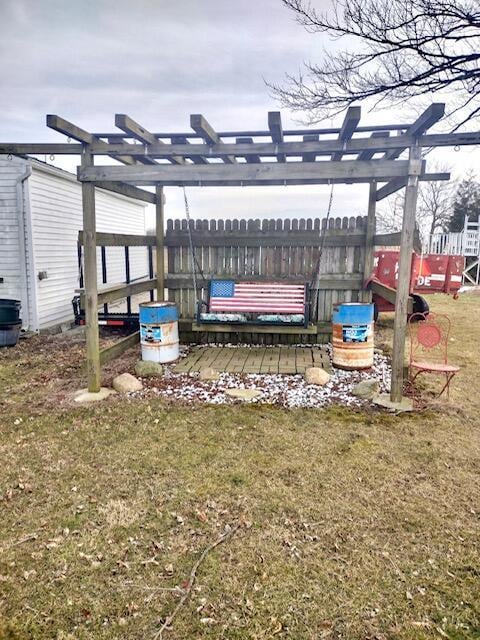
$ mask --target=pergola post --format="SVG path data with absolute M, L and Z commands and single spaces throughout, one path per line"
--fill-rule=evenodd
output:
M 400 250 L 395 311 L 392 362 L 392 375 L 390 399 L 393 403 L 399 403 L 402 398 L 404 375 L 404 359 L 407 323 L 407 308 L 410 289 L 412 259 L 419 177 L 419 164 L 421 160 L 421 148 L 417 145 L 410 148 L 410 162 L 405 196 Z
M 376 182 L 370 182 L 369 193 L 367 219 L 365 234 L 364 275 L 363 273 L 364 283 L 371 277 L 374 266 L 374 241 L 376 226 L 375 222 L 376 208 Z M 372 300 L 372 293 L 370 288 L 364 288 L 362 295 L 363 302 L 370 303 Z
M 96 222 L 95 199 L 95 184 L 82 182 L 82 196 L 84 243 L 84 275 L 85 297 L 86 341 L 88 392 L 99 392 L 101 384 L 99 339 L 98 318 L 97 262 L 96 255 Z M 82 157 L 82 167 L 93 165 L 91 153 L 89 151 L 89 145 L 86 145 Z
M 157 185 L 156 190 L 156 261 L 157 283 L 157 301 L 164 301 L 165 291 L 165 271 L 164 248 L 164 192 L 163 187 Z

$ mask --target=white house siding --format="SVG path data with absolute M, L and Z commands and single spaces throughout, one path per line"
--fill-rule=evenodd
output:
M 22 299 L 22 294 L 24 279 L 24 275 L 20 249 L 21 233 L 17 198 L 17 180 L 25 172 L 26 162 L 16 157 L 9 159 L 5 156 L 0 156 L 0 280 L 0 298 L 15 299 Z
M 29 180 L 29 187 L 35 268 L 34 278 L 37 284 L 38 315 L 39 329 L 51 326 L 73 319 L 71 300 L 79 284 L 77 250 L 78 231 L 82 228 L 82 212 L 81 185 L 71 175 L 34 163 L 32 175 Z M 97 230 L 115 233 L 145 234 L 145 209 L 142 204 L 115 194 L 96 191 Z M 108 284 L 125 281 L 123 248 L 107 248 Z M 132 278 L 148 274 L 146 250 L 142 257 L 132 264 Z M 38 280 L 38 272 L 47 271 L 46 279 Z M 101 284 L 100 254 L 98 255 L 98 276 Z

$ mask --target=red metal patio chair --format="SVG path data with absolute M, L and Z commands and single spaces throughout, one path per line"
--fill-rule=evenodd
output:
M 409 365 L 410 381 L 413 383 L 419 373 L 445 374 L 446 382 L 437 397 L 441 396 L 446 389 L 448 398 L 451 381 L 460 368 L 448 363 L 448 344 L 451 322 L 447 315 L 433 313 L 425 314 L 416 313 L 409 317 L 410 351 L 410 361 Z

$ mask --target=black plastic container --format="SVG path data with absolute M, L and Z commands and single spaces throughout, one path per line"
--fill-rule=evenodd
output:
M 21 302 L 18 300 L 4 299 L 0 299 L 0 327 L 6 325 L 12 325 L 16 324 L 20 320 L 20 316 Z
M 21 319 L 15 323 L 8 324 L 4 324 L 0 325 L 0 347 L 10 346 L 14 346 L 17 344 L 22 324 Z

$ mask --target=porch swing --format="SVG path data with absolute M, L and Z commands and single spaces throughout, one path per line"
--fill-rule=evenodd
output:
M 208 331 L 216 330 L 233 325 L 236 331 L 251 331 L 253 327 L 271 327 L 274 333 L 276 328 L 301 327 L 303 333 L 317 333 L 316 325 L 310 322 L 311 318 L 315 319 L 317 312 L 321 263 L 325 240 L 325 234 L 332 207 L 334 186 L 332 182 L 326 216 L 326 223 L 321 231 L 319 253 L 310 282 L 292 283 L 277 281 L 247 281 L 229 278 L 216 278 L 207 280 L 197 259 L 193 239 L 189 203 L 185 187 L 183 191 L 192 273 L 192 278 L 196 301 L 196 322 L 192 327 L 193 331 Z M 197 274 L 202 278 L 204 286 L 199 289 Z M 207 300 L 202 299 L 201 289 L 207 290 Z

